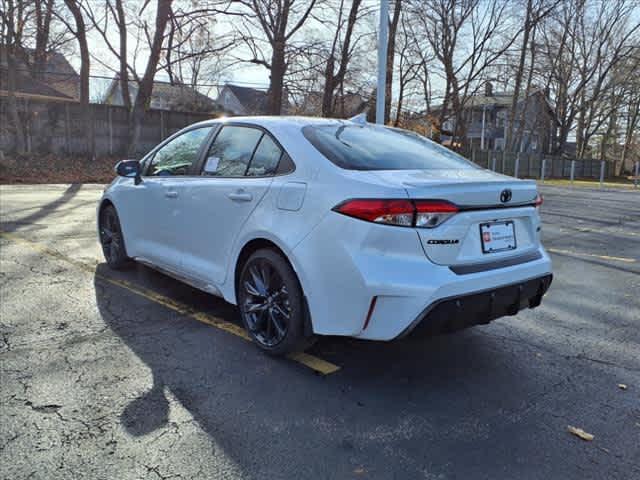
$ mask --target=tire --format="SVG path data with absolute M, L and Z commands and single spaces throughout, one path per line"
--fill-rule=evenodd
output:
M 127 255 L 125 243 L 116 209 L 112 205 L 108 205 L 101 210 L 99 222 L 100 241 L 105 259 L 109 267 L 115 270 L 120 270 L 130 265 L 131 261 Z
M 286 259 L 274 250 L 261 249 L 254 252 L 247 260 L 242 267 L 237 287 L 238 305 L 243 323 L 253 341 L 264 351 L 272 355 L 282 355 L 303 350 L 311 344 L 312 337 L 305 337 L 304 328 L 308 315 L 301 286 L 295 273 Z

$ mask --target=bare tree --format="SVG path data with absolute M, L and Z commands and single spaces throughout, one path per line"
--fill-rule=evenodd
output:
M 609 80 L 614 68 L 637 47 L 637 34 L 640 28 L 640 24 L 630 22 L 635 5 L 631 0 L 613 0 L 606 2 L 588 2 L 584 0 L 572 0 L 562 4 L 562 8 L 543 25 L 542 32 L 544 58 L 538 66 L 544 83 L 550 88 L 559 125 L 558 140 L 554 150 L 562 152 L 570 133 L 575 130 L 578 157 L 582 157 L 586 152 L 588 141 L 594 130 L 589 126 L 597 115 L 596 104 L 608 95 L 608 88 L 613 85 Z
M 164 56 L 160 58 L 159 68 L 167 73 L 170 83 L 196 86 L 202 75 L 218 74 L 222 64 L 221 58 L 235 43 L 234 35 L 216 35 L 215 29 L 216 21 L 216 14 L 225 12 L 217 8 L 218 1 L 213 0 L 208 2 L 201 2 L 198 10 L 194 11 L 190 4 L 174 3 L 169 20 L 169 28 L 164 48 Z
M 144 74 L 140 81 L 137 95 L 134 102 L 131 116 L 132 120 L 132 132 L 129 147 L 129 154 L 133 156 L 137 150 L 141 132 L 143 120 L 146 112 L 149 108 L 153 87 L 153 83 L 161 53 L 166 26 L 171 13 L 172 0 L 157 0 L 157 6 L 155 18 L 155 29 L 152 39 L 147 63 Z M 146 0 L 143 9 L 146 7 L 150 0 Z
M 55 0 L 4 0 L 0 12 L 0 60 L 2 71 L 1 83 L 7 91 L 7 104 L 11 122 L 10 128 L 15 132 L 15 149 L 22 153 L 31 147 L 26 128 L 32 117 L 28 111 L 20 112 L 16 91 L 20 86 L 17 78 L 24 76 L 30 76 L 37 79 L 44 79 L 46 75 L 52 73 L 47 71 L 50 54 L 64 49 L 72 39 L 65 26 L 58 21 L 58 5 Z
M 344 6 L 344 0 L 340 0 L 337 24 L 326 63 L 324 74 L 324 85 L 322 103 L 322 115 L 326 117 L 331 117 L 334 113 L 334 96 L 337 88 L 343 85 L 348 66 L 353 53 L 352 39 L 362 0 L 353 0 L 351 4 L 346 22 L 343 18 Z M 339 56 L 338 67 L 336 71 L 336 56 Z M 341 34 L 344 29 L 344 35 Z
M 396 108 L 394 126 L 400 127 L 403 110 L 412 92 L 410 90 L 412 83 L 419 79 L 421 74 L 425 73 L 426 62 L 423 61 L 423 53 L 411 27 L 409 19 L 407 15 L 403 15 L 401 21 L 399 35 L 397 35 L 397 50 L 396 54 L 398 58 L 397 73 L 398 71 L 398 96 L 396 104 Z M 424 83 L 422 86 L 424 93 Z M 428 101 L 423 97 L 423 101 Z M 415 50 L 418 45 L 418 51 Z
M 124 106 L 127 108 L 127 112 L 131 110 L 131 99 L 129 89 L 129 82 L 127 66 L 127 23 L 122 0 L 115 0 L 115 9 L 112 5 L 110 1 L 107 1 L 107 6 L 112 12 L 118 29 L 119 37 L 119 78 Z
M 54 0 L 34 0 L 35 26 L 35 43 L 33 63 L 32 73 L 35 78 L 42 78 L 45 68 L 49 42 L 51 23 L 53 16 Z
M 8 94 L 8 108 L 15 131 L 15 148 L 18 153 L 25 152 L 27 143 L 23 123 L 18 110 L 18 105 L 15 93 L 17 85 L 18 58 L 23 55 L 24 47 L 24 29 L 30 14 L 23 1 L 6 0 L 2 17 L 2 34 L 1 38 L 3 46 L 0 50 L 2 55 L 0 59 L 3 76 L 6 70 L 6 87 Z
M 464 108 L 470 98 L 479 88 L 483 78 L 512 45 L 519 34 L 519 28 L 510 28 L 506 13 L 507 0 L 414 0 L 411 5 L 411 14 L 421 22 L 421 31 L 429 43 L 438 62 L 441 73 L 445 80 L 444 96 L 438 122 L 441 126 L 450 115 L 451 108 L 454 121 L 453 143 L 466 137 L 466 118 Z
M 69 26 L 73 34 L 77 40 L 80 52 L 81 61 L 80 74 L 80 94 L 79 99 L 81 104 L 86 109 L 89 103 L 89 85 L 90 63 L 89 49 L 87 39 L 87 30 L 80 5 L 80 0 L 64 0 L 67 7 L 73 16 L 75 23 L 75 27 Z
M 235 3 L 242 5 L 245 9 L 244 24 L 240 26 L 240 35 L 250 50 L 252 55 L 248 62 L 263 66 L 269 70 L 270 76 L 267 104 L 267 112 L 278 116 L 282 110 L 285 76 L 289 67 L 288 56 L 291 52 L 291 40 L 308 19 L 317 1 L 310 0 L 303 6 L 299 0 L 235 0 Z M 265 40 L 270 50 L 270 54 L 264 52 L 261 45 Z M 262 31 L 263 37 L 257 37 L 253 32 L 257 29 Z
M 540 22 L 554 10 L 561 0 L 526 0 L 524 22 L 522 29 L 522 41 L 520 49 L 518 65 L 515 72 L 514 79 L 514 90 L 507 122 L 507 131 L 505 141 L 505 150 L 513 150 L 514 146 L 518 144 L 521 138 L 525 112 L 528 104 L 527 100 L 531 84 L 535 58 L 535 51 L 534 44 L 535 32 Z M 529 72 L 525 97 L 522 103 L 521 95 L 523 79 L 525 72 L 525 60 L 528 53 L 531 58 L 531 66 Z M 514 130 L 516 115 L 519 103 L 521 103 L 521 119 L 518 123 L 520 131 L 516 138 L 514 138 Z

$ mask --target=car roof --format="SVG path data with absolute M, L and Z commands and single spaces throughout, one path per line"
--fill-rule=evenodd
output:
M 341 119 L 317 117 L 293 116 L 240 116 L 236 117 L 221 117 L 216 119 L 199 122 L 193 125 L 204 125 L 230 122 L 234 122 L 256 125 L 266 128 L 271 127 L 284 127 L 301 128 L 308 125 L 338 125 L 348 123 L 352 123 L 352 121 L 347 119 Z

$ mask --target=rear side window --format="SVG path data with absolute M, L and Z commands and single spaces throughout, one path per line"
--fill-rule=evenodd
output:
M 255 149 L 262 135 L 262 131 L 254 128 L 235 126 L 224 126 L 217 136 L 208 153 L 206 163 L 206 174 L 214 176 L 235 177 L 244 176 Z
M 262 176 L 275 174 L 283 151 L 280 148 L 268 135 L 264 134 L 254 154 L 248 169 L 247 172 L 247 176 Z
M 303 134 L 311 144 L 333 163 L 344 169 L 357 170 L 461 169 L 480 168 L 459 155 L 419 135 L 405 130 L 369 125 L 363 126 L 347 124 L 343 125 L 333 125 L 307 126 L 303 128 Z

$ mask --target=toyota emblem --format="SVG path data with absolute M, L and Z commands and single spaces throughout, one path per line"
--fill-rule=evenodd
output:
M 501 192 L 500 197 L 500 199 L 502 203 L 506 203 L 510 201 L 512 197 L 512 191 L 509 189 L 505 189 Z

